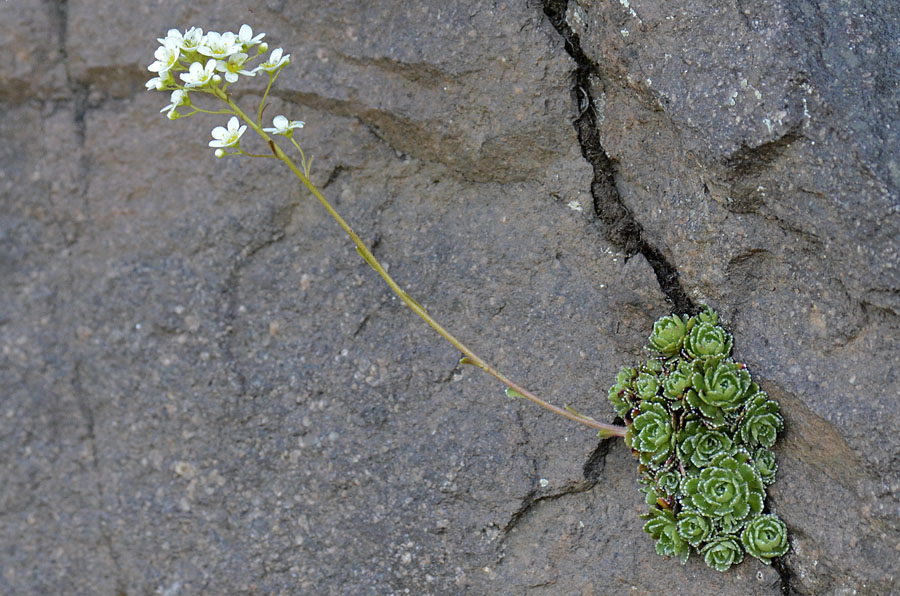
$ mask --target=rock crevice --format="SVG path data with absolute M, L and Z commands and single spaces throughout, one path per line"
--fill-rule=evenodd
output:
M 692 313 L 697 310 L 697 306 L 682 286 L 677 268 L 665 255 L 663 251 L 648 240 L 637 217 L 623 202 L 616 186 L 616 172 L 615 165 L 603 147 L 598 129 L 597 98 L 593 96 L 593 79 L 600 79 L 600 70 L 587 56 L 581 47 L 579 38 L 566 21 L 568 0 L 544 0 L 543 10 L 554 27 L 564 39 L 566 51 L 576 63 L 572 94 L 579 106 L 579 114 L 573 123 L 577 132 L 583 156 L 593 168 L 594 176 L 591 186 L 595 215 L 604 227 L 605 238 L 630 257 L 638 253 L 645 257 L 653 269 L 661 290 L 671 302 L 675 312 Z

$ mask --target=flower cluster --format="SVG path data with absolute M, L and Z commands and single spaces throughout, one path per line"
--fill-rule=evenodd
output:
M 237 34 L 230 32 L 220 33 L 212 31 L 206 33 L 200 28 L 194 26 L 183 33 L 177 29 L 170 29 L 166 37 L 157 39 L 161 46 L 154 52 L 155 61 L 147 68 L 158 75 L 146 82 L 147 89 L 160 91 L 176 89 L 202 90 L 212 85 L 219 85 L 222 79 L 221 72 L 228 84 L 236 82 L 239 75 L 254 76 L 260 71 L 273 72 L 289 62 L 289 55 L 282 56 L 283 50 L 279 48 L 273 51 L 268 60 L 248 71 L 249 63 L 253 60 L 247 52 L 256 46 L 258 58 L 268 50 L 268 45 L 260 40 L 266 35 L 262 33 L 254 36 L 250 25 L 243 24 Z M 176 74 L 182 82 L 176 81 Z
M 290 63 L 290 54 L 284 54 L 283 48 L 276 48 L 266 57 L 262 56 L 268 51 L 268 44 L 262 41 L 264 33 L 255 34 L 250 26 L 243 24 L 237 33 L 211 31 L 204 33 L 201 28 L 193 27 L 184 31 L 170 29 L 165 38 L 158 38 L 159 45 L 154 54 L 155 61 L 147 67 L 155 76 L 146 82 L 147 90 L 171 91 L 170 103 L 161 109 L 172 120 L 199 112 L 219 114 L 227 112 L 203 109 L 192 102 L 191 93 L 208 93 L 224 99 L 226 89 L 242 77 L 253 77 L 264 72 L 270 78 L 266 94 L 283 67 Z M 227 148 L 239 149 L 240 138 L 247 128 L 234 115 L 225 126 L 219 126 L 213 129 L 209 146 L 216 148 L 217 157 L 223 157 Z M 276 133 L 290 136 L 292 128 L 303 127 L 303 122 L 288 121 L 282 116 L 278 116 L 286 121 L 282 127 L 276 117 Z M 183 107 L 190 111 L 181 113 L 177 110 Z M 251 66 L 256 59 L 262 60 L 258 65 Z M 255 48 L 253 57 L 250 52 Z
M 745 366 L 731 359 L 732 335 L 718 324 L 718 315 L 708 307 L 695 317 L 669 315 L 655 322 L 647 347 L 652 355 L 640 368 L 624 367 L 609 392 L 609 400 L 627 427 L 626 441 L 639 460 L 640 483 L 650 509 L 644 529 L 655 539 L 658 554 L 679 557 L 684 564 L 693 548 L 702 555 L 708 565 L 722 572 L 742 561 L 745 552 L 767 564 L 788 550 L 786 525 L 775 515 L 764 513 L 766 486 L 774 482 L 777 467 L 772 446 L 784 424 L 777 404 L 752 381 Z

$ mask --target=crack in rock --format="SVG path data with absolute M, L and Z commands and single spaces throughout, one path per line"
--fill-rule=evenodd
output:
M 238 318 L 238 289 L 241 284 L 242 272 L 253 260 L 257 253 L 284 240 L 291 225 L 299 202 L 289 201 L 283 204 L 271 207 L 268 219 L 271 225 L 265 229 L 267 233 L 255 235 L 231 256 L 227 275 L 221 289 L 222 301 L 221 326 L 222 332 L 219 337 L 219 348 L 222 352 L 226 369 L 231 372 L 239 390 L 238 395 L 243 396 L 247 394 L 247 379 L 240 366 L 240 359 L 232 346 Z
M 785 563 L 782 557 L 772 560 L 772 566 L 778 574 L 780 579 L 780 588 L 782 596 L 791 596 L 798 593 L 793 587 L 794 573 Z
M 558 490 L 551 493 L 538 495 L 538 489 L 532 489 L 523 497 L 522 502 L 518 509 L 511 514 L 510 519 L 503 527 L 501 531 L 505 539 L 522 520 L 527 517 L 531 510 L 537 505 L 545 501 L 555 501 L 571 495 L 581 494 L 590 490 L 598 484 L 598 481 L 589 481 L 585 480 L 565 485 Z
M 596 217 L 603 223 L 607 240 L 624 251 L 628 257 L 641 253 L 653 269 L 662 291 L 673 305 L 676 312 L 693 313 L 697 311 L 697 307 L 681 285 L 676 266 L 669 262 L 661 250 L 645 239 L 642 226 L 621 199 L 614 178 L 615 169 L 612 161 L 605 152 L 601 142 L 591 89 L 590 78 L 599 78 L 599 69 L 586 55 L 581 47 L 579 38 L 565 21 L 569 0 L 543 0 L 543 11 L 565 42 L 565 48 L 576 64 L 574 78 L 573 95 L 585 109 L 579 109 L 579 116 L 574 122 L 584 158 L 592 165 L 594 176 L 591 187 Z
M 583 466 L 583 474 L 584 480 L 568 484 L 551 493 L 539 495 L 537 489 L 532 489 L 522 498 L 522 502 L 518 509 L 512 513 L 510 520 L 502 527 L 502 532 L 505 537 L 523 520 L 536 505 L 544 501 L 554 501 L 572 495 L 588 492 L 600 483 L 600 477 L 605 467 L 605 460 L 616 438 L 608 438 L 600 441 Z M 536 474 L 536 465 L 534 475 Z

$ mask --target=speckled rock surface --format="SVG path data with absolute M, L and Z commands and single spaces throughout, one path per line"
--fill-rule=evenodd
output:
M 892 3 L 738 2 L 363 2 L 144 3 L 22 0 L 5 5 L 0 45 L 14 62 L 1 72 L 0 285 L 0 594 L 642 594 L 888 594 L 896 591 L 900 538 L 897 376 L 898 296 L 898 16 Z M 506 397 L 493 379 L 457 364 L 459 355 L 400 304 L 293 178 L 267 160 L 215 159 L 206 144 L 215 119 L 166 120 L 158 111 L 167 98 L 143 90 L 156 39 L 171 27 L 233 30 L 246 21 L 293 55 L 269 111 L 304 119 L 303 147 L 315 156 L 313 178 L 415 298 L 478 352 L 535 392 L 605 420 L 613 419 L 604 395 L 619 366 L 636 360 L 653 320 L 673 309 L 712 303 L 735 333 L 735 353 L 781 404 L 789 426 L 777 450 L 781 468 L 769 502 L 790 527 L 792 551 L 774 569 L 749 560 L 723 575 L 693 557 L 684 567 L 657 556 L 638 516 L 644 509 L 630 453 L 620 441 L 599 442 L 590 430 Z M 237 100 L 253 105 L 259 89 L 250 84 Z

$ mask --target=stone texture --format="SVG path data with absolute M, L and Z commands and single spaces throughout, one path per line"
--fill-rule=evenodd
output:
M 0 44 L 16 60 L 3 74 L 0 170 L 0 382 L 5 389 L 0 416 L 0 592 L 14 594 L 625 594 L 675 591 L 691 594 L 886 594 L 894 592 L 900 537 L 897 378 L 898 289 L 897 10 L 890 2 L 861 3 L 852 11 L 837 2 L 428 2 L 236 3 L 28 2 L 6 5 Z M 591 431 L 504 396 L 493 379 L 457 364 L 459 355 L 394 299 L 318 205 L 269 160 L 214 159 L 206 144 L 215 121 L 197 117 L 171 123 L 157 113 L 167 98 L 143 89 L 156 41 L 170 26 L 235 29 L 245 21 L 293 54 L 268 111 L 303 118 L 302 144 L 314 157 L 314 179 L 412 295 L 473 348 L 537 393 L 610 421 L 605 392 L 620 365 L 636 361 L 652 322 L 675 304 L 710 302 L 736 334 L 735 353 L 782 405 L 789 427 L 777 449 L 781 466 L 769 503 L 790 526 L 792 549 L 776 570 L 749 560 L 723 576 L 693 557 L 684 567 L 656 556 L 642 526 L 633 459 L 621 442 L 599 442 Z M 251 84 L 238 101 L 253 106 L 260 89 Z
M 786 558 L 792 589 L 802 593 L 889 593 L 895 590 L 900 542 L 900 459 L 895 438 L 900 430 L 897 401 L 900 390 L 896 353 L 900 308 L 898 246 L 900 231 L 897 126 L 900 16 L 896 4 L 864 3 L 851 8 L 843 3 L 729 2 L 671 2 L 607 3 L 575 2 L 567 6 L 566 23 L 592 69 L 591 91 L 601 145 L 608 155 L 617 197 L 640 221 L 645 239 L 668 255 L 693 301 L 714 304 L 735 332 L 735 353 L 782 403 L 789 426 L 780 454 L 782 478 L 772 491 L 772 504 L 792 528 L 792 550 Z

